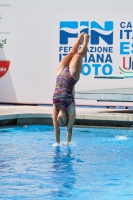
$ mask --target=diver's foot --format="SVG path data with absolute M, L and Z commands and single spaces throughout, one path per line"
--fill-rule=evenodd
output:
M 83 32 L 79 35 L 78 40 L 79 44 L 83 43 L 82 42 L 82 39 L 85 33 Z
M 89 34 L 84 34 L 84 39 L 88 44 L 90 36 Z

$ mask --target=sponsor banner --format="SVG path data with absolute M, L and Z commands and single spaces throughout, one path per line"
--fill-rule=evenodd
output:
M 6 2 L 1 0 L 0 11 L 0 94 L 0 102 L 13 103 L 22 103 L 39 104 L 52 103 L 52 97 L 55 85 L 56 75 L 56 70 L 59 62 L 69 52 L 80 33 L 84 32 L 90 34 L 90 41 L 87 54 L 84 58 L 82 66 L 81 77 L 76 86 L 76 91 L 99 89 L 120 88 L 131 87 L 131 81 L 132 79 L 112 80 L 95 79 L 94 76 L 103 76 L 124 73 L 133 73 L 133 22 L 132 13 L 121 14 L 113 13 L 113 12 L 108 15 L 105 13 L 93 13 L 89 12 L 88 14 L 80 13 L 76 14 L 64 13 L 57 14 L 58 6 L 51 8 L 52 15 L 53 17 L 49 17 L 49 11 L 46 6 L 46 3 L 42 2 L 41 7 L 37 1 L 26 1 L 6 0 Z M 76 104 L 83 104 L 82 100 L 78 100 Z M 89 104 L 89 101 L 85 101 L 85 104 Z M 69 0 L 68 3 L 72 4 Z
M 0 61 L 0 78 L 4 76 L 7 72 L 9 68 L 10 62 L 11 61 Z
M 86 56 L 84 57 L 82 66 L 81 77 L 80 81 L 77 85 L 76 90 L 84 90 L 103 89 L 114 88 L 131 87 L 130 82 L 131 84 L 131 79 L 117 80 L 105 80 L 95 79 L 94 76 L 104 76 L 116 74 L 129 74 L 133 73 L 133 38 L 133 23 L 132 19 L 131 14 L 124 16 L 119 14 L 119 19 L 116 14 L 110 14 L 109 17 L 101 12 L 101 14 L 89 13 L 88 16 L 83 14 L 73 15 L 65 16 L 67 15 L 57 15 L 56 20 L 56 28 L 58 25 L 58 29 L 56 29 L 56 37 L 59 38 L 58 43 L 56 43 L 56 50 L 54 51 L 58 51 L 57 63 L 61 60 L 63 56 L 67 55 L 80 33 L 84 32 L 90 35 L 90 42 L 88 46 L 88 51 Z

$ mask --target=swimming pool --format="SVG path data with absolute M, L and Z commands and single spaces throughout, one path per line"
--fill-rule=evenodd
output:
M 74 128 L 73 133 L 73 141 L 70 146 L 56 146 L 53 134 L 53 127 L 49 126 L 23 126 L 25 127 L 4 128 L 0 130 L 0 199 L 11 199 L 15 200 L 19 199 L 52 200 L 69 200 L 129 200 L 133 199 L 133 130 L 119 129 L 93 128 Z M 66 129 L 61 127 L 61 140 L 65 142 L 66 133 Z

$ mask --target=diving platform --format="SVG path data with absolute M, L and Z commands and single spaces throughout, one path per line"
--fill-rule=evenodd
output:
M 105 101 L 114 102 L 133 102 L 133 87 L 129 88 L 124 88 L 102 89 L 94 90 L 78 91 L 75 93 L 75 97 L 76 99 L 89 100 Z M 125 73 L 123 74 L 114 74 L 107 76 L 108 75 L 100 76 L 96 76 L 93 78 L 100 79 L 120 79 L 133 78 L 133 73 Z
M 94 78 L 101 79 L 120 79 L 133 78 L 133 73 L 125 73 L 123 74 L 114 74 L 107 76 L 109 75 L 99 76 L 94 76 Z
M 129 88 L 125 88 L 109 89 L 104 89 L 94 90 L 78 91 L 75 93 L 75 97 L 76 99 L 91 100 L 104 101 L 123 102 L 133 102 L 133 87 Z
M 75 96 L 76 99 L 89 100 L 105 101 L 114 102 L 133 102 L 133 87 L 129 88 L 122 88 L 104 89 L 92 90 L 80 91 L 76 91 Z M 125 73 L 123 74 L 115 74 L 108 76 L 96 76 L 93 78 L 100 79 L 120 79 L 133 78 L 133 73 Z

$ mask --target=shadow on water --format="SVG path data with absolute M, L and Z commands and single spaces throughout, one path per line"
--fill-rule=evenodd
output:
M 5 155 L 5 150 L 6 150 L 10 147 L 6 144 L 2 145 L 0 143 L 0 173 L 5 170 L 9 170 L 7 169 L 9 168 L 11 159 L 7 159 Z
M 55 149 L 54 153 L 53 162 L 52 161 L 53 165 L 51 166 L 52 168 L 52 175 L 51 173 L 52 184 L 55 186 L 53 190 L 51 190 L 51 192 L 50 196 L 54 197 L 55 199 L 58 197 L 69 197 L 70 193 L 69 188 L 70 190 L 72 189 L 74 184 L 75 184 L 76 179 L 76 175 L 73 168 L 73 162 L 74 158 L 72 155 L 72 153 L 71 148 L 62 148 L 59 146 L 58 145 Z M 69 195 L 68 193 L 69 190 Z
M 0 171 L 2 172 L 4 169 L 9 167 L 11 165 L 9 165 L 7 160 L 0 160 Z

